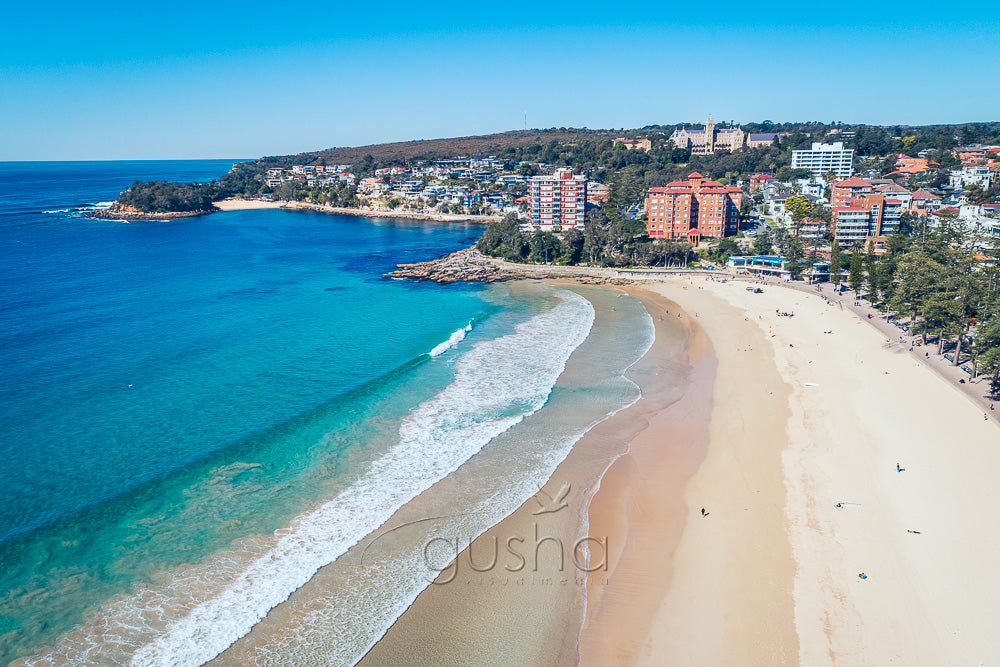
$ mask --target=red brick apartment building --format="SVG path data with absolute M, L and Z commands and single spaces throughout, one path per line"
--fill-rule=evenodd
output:
M 696 171 L 686 180 L 674 181 L 663 187 L 650 189 L 647 194 L 646 205 L 648 218 L 647 229 L 649 236 L 656 238 L 689 240 L 696 247 L 702 238 L 720 238 L 737 232 L 743 193 L 739 188 L 726 186 L 706 178 Z
M 831 207 L 846 206 L 850 204 L 852 200 L 861 198 L 873 192 L 873 187 L 871 183 L 857 177 L 853 177 L 848 179 L 833 183 L 831 190 Z

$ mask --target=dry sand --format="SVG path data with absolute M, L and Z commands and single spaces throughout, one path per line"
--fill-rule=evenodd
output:
M 992 564 L 998 541 L 993 532 L 994 476 L 1000 464 L 1000 427 L 960 391 L 859 318 L 811 294 L 775 286 L 753 295 L 743 282 L 722 283 L 698 277 L 633 288 L 657 323 L 657 338 L 650 352 L 629 374 L 643 388 L 643 399 L 595 427 L 579 441 L 544 489 L 551 495 L 570 483 L 581 509 L 538 518 L 531 501 L 478 539 L 475 544 L 540 527 L 572 544 L 581 535 L 608 539 L 608 565 L 586 579 L 585 589 L 571 576 L 565 585 L 496 586 L 492 581 L 428 587 L 364 659 L 363 664 L 789 665 L 892 665 L 993 664 L 1000 645 L 993 630 L 1000 619 L 1000 576 Z
M 268 209 L 276 208 L 306 210 L 341 215 L 386 219 L 409 219 L 450 222 L 470 221 L 481 222 L 491 222 L 499 220 L 498 216 L 462 214 L 434 214 L 404 209 L 382 210 L 336 207 L 325 205 L 314 204 L 298 201 L 268 201 L 253 199 L 226 199 L 213 202 L 216 207 L 222 211 Z
M 216 207 L 223 211 L 246 210 L 281 208 L 286 207 L 287 202 L 280 201 L 247 200 L 243 199 L 227 199 L 213 202 Z
M 692 328 L 691 362 L 712 353 L 717 361 L 714 383 L 704 391 L 693 391 L 652 420 L 652 427 L 631 442 L 630 451 L 615 467 L 632 463 L 632 474 L 610 480 L 606 477 L 591 506 L 591 517 L 615 514 L 607 520 L 624 525 L 629 538 L 621 558 L 613 564 L 609 586 L 590 592 L 587 619 L 579 640 L 582 665 L 634 664 L 677 665 L 748 664 L 774 665 L 794 662 L 797 650 L 792 601 L 793 568 L 790 544 L 784 530 L 785 493 L 781 471 L 781 453 L 786 444 L 783 426 L 788 417 L 787 390 L 778 374 L 761 330 L 740 320 L 737 328 L 732 308 L 719 301 L 708 300 L 693 282 L 680 287 L 651 288 L 687 308 L 684 314 Z M 703 428 L 708 434 L 708 453 L 698 469 L 679 474 L 672 448 L 663 446 L 676 436 L 678 418 L 688 430 Z M 682 516 L 680 541 L 671 548 L 661 539 L 664 531 L 677 531 L 677 524 L 659 519 L 669 509 Z M 619 496 L 629 496 L 629 502 L 617 512 Z M 673 492 L 678 482 L 685 483 L 679 496 Z
M 992 564 L 998 541 L 993 533 L 994 475 L 1000 464 L 1000 430 L 972 401 L 866 323 L 817 296 L 776 286 L 752 295 L 742 282 L 720 283 L 696 277 L 647 287 L 670 301 L 643 297 L 655 320 L 676 302 L 686 310 L 679 322 L 689 325 L 687 355 L 692 375 L 680 399 L 657 400 L 657 364 L 662 362 L 662 338 L 640 366 L 644 399 L 588 433 L 556 474 L 584 484 L 588 446 L 602 454 L 600 442 L 623 437 L 629 448 L 604 474 L 589 506 L 589 535 L 609 536 L 608 576 L 588 584 L 586 609 L 576 653 L 562 636 L 546 651 L 512 651 L 521 664 L 777 665 L 790 664 L 903 665 L 992 664 L 1000 646 L 993 629 L 1000 618 L 1000 578 Z M 468 594 L 441 586 L 420 597 L 368 657 L 369 664 L 399 664 L 409 642 L 459 618 L 531 617 L 530 604 L 553 614 L 552 600 Z M 450 643 L 445 664 L 491 664 L 496 658 Z M 517 644 L 518 634 L 472 622 L 467 629 Z M 569 623 L 580 613 L 571 607 L 563 612 Z M 524 508 L 506 521 L 524 521 Z
M 427 588 L 366 656 L 361 665 L 435 664 L 440 665 L 532 665 L 573 664 L 578 661 L 578 637 L 584 611 L 584 592 L 603 589 L 609 582 L 609 570 L 626 541 L 627 533 L 612 517 L 606 521 L 591 514 L 589 530 L 586 510 L 593 488 L 630 441 L 650 427 L 650 421 L 696 386 L 711 391 L 711 359 L 702 358 L 703 368 L 691 369 L 687 363 L 686 322 L 657 316 L 669 307 L 676 313 L 677 307 L 657 295 L 641 290 L 625 289 L 642 299 L 656 326 L 656 340 L 648 355 L 627 373 L 643 389 L 643 399 L 594 427 L 579 441 L 542 490 L 554 497 L 565 483 L 571 485 L 570 511 L 539 515 L 533 499 L 473 542 L 472 553 L 488 550 L 493 539 L 502 543 L 511 535 L 553 535 L 569 549 L 583 538 L 594 537 L 590 575 L 571 562 L 562 573 L 549 565 L 516 583 L 521 578 L 490 575 Z M 696 470 L 704 454 L 707 434 L 677 418 L 669 427 L 673 468 L 661 472 L 676 479 L 667 502 L 659 506 L 659 525 L 671 524 L 675 530 L 657 531 L 654 543 L 676 544 L 684 519 L 677 509 L 686 477 Z M 611 558 L 605 559 L 604 539 Z M 459 560 L 464 562 L 469 558 L 465 551 Z
M 699 279 L 654 288 L 699 316 L 719 360 L 708 456 L 686 491 L 688 507 L 707 506 L 711 515 L 689 521 L 674 559 L 674 574 L 642 656 L 651 664 L 992 664 L 1000 646 L 994 627 L 1000 618 L 1000 577 L 994 563 L 998 540 L 994 532 L 995 472 L 1000 464 L 1000 430 L 972 401 L 863 321 L 816 296 L 778 287 L 766 287 L 763 294 L 748 293 L 742 283 L 720 283 Z M 788 408 L 765 429 L 747 421 L 786 397 Z M 789 583 L 793 576 L 794 634 L 787 629 Z M 773 365 L 780 371 L 784 386 L 774 386 Z M 794 312 L 794 317 L 778 317 L 775 311 Z M 603 635 L 607 626 L 590 630 Z M 772 455 L 780 447 L 780 464 Z

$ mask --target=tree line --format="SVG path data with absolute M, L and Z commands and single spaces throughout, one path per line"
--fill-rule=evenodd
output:
M 969 229 L 951 212 L 942 212 L 936 225 L 922 227 L 912 232 L 904 230 L 889 237 L 887 253 L 877 256 L 870 247 L 858 245 L 845 250 L 833 243 L 830 266 L 831 280 L 839 285 L 846 271 L 846 284 L 857 296 L 865 298 L 889 317 L 906 326 L 910 335 L 918 338 L 927 352 L 945 356 L 952 365 L 964 367 L 973 378 L 983 373 L 992 375 L 991 391 L 994 396 L 1000 395 L 1000 271 L 990 259 L 995 253 L 989 246 L 989 240 Z
M 489 224 L 475 246 L 483 254 L 519 263 L 547 263 L 567 265 L 586 263 L 609 266 L 685 267 L 697 257 L 691 244 L 684 241 L 650 240 L 643 231 L 639 232 L 623 218 L 610 219 L 599 208 L 587 212 L 583 229 L 572 228 L 556 233 L 540 230 L 524 231 L 516 214 L 510 214 L 502 221 Z
M 185 184 L 162 181 L 152 181 L 150 182 L 136 182 L 116 200 L 116 204 L 131 207 L 143 212 L 161 213 L 174 212 L 209 211 L 214 210 L 213 201 L 216 197 L 218 189 L 215 183 L 201 184 Z

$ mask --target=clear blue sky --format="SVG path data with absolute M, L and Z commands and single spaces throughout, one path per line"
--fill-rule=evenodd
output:
M 35 2 L 7 3 L 0 27 L 0 160 L 246 157 L 388 141 L 467 135 L 521 128 L 526 111 L 528 127 L 632 128 L 649 124 L 699 121 L 711 112 L 718 120 L 810 120 L 902 124 L 1000 120 L 1000 1 L 962 0 L 946 3 L 852 0 L 821 4 L 785 0 L 757 3 L 719 1 L 638 3 L 542 2 L 393 3 L 249 1 L 214 7 L 209 2 L 135 3 Z

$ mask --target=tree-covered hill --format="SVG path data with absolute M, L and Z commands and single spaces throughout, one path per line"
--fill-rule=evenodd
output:
M 568 166 L 612 187 L 613 206 L 629 206 L 639 201 L 647 188 L 661 186 L 695 171 L 720 180 L 745 178 L 755 172 L 775 173 L 790 164 L 792 149 L 807 148 L 815 141 L 843 141 L 860 156 L 876 156 L 892 162 L 896 153 L 915 155 L 926 148 L 935 151 L 938 159 L 948 158 L 949 148 L 970 143 L 1000 143 L 1000 122 L 971 123 L 958 125 L 902 126 L 847 125 L 816 122 L 778 123 L 766 121 L 739 125 L 746 131 L 781 133 L 779 141 L 770 146 L 717 155 L 693 156 L 685 147 L 675 147 L 669 139 L 677 125 L 653 125 L 631 130 L 555 128 L 505 132 L 497 134 L 401 142 L 346 148 L 336 148 L 282 156 L 268 156 L 240 164 L 212 184 L 198 185 L 136 184 L 120 197 L 118 203 L 153 213 L 205 206 L 206 196 L 217 199 L 233 196 L 275 196 L 274 190 L 267 185 L 266 170 L 273 168 L 287 169 L 295 165 L 347 165 L 358 178 L 371 176 L 378 167 L 411 166 L 421 161 L 466 157 L 496 156 L 508 167 L 530 176 L 534 169 L 521 163 Z M 648 152 L 629 150 L 614 141 L 618 137 L 647 137 L 654 147 Z M 309 197 L 307 188 L 298 188 L 291 198 Z M 715 127 L 726 127 L 728 123 L 718 122 Z M 697 122 L 686 126 L 699 127 Z
M 162 181 L 152 181 L 150 182 L 137 182 L 119 196 L 115 203 L 118 207 L 125 207 L 148 213 L 176 213 L 214 210 L 213 201 L 217 192 L 216 184 L 184 184 Z

